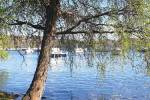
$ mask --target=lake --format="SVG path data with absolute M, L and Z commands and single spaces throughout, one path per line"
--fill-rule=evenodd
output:
M 145 61 L 145 54 L 131 50 L 125 54 L 127 55 L 114 55 L 110 52 L 97 52 L 93 54 L 90 53 L 86 54 L 70 54 L 63 58 L 52 58 L 50 66 L 44 94 L 45 100 L 150 100 L 150 69 Z M 36 66 L 37 62 L 38 54 L 36 53 L 26 55 L 22 56 L 17 52 L 13 51 L 9 51 L 9 58 L 6 60 L 0 60 L 0 90 L 16 93 L 23 95 L 28 88 L 32 80 Z

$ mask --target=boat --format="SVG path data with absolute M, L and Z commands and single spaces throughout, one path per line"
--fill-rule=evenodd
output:
M 76 48 L 75 51 L 77 53 L 83 53 L 84 51 L 84 49 L 80 48 Z
M 121 53 L 121 48 L 117 47 L 111 51 L 112 55 L 120 55 Z
M 52 48 L 51 58 L 52 56 L 52 58 L 61 57 L 66 57 L 67 54 L 61 50 L 59 49 L 61 48 Z
M 29 47 L 26 49 L 25 48 L 25 53 L 28 54 L 35 52 Z

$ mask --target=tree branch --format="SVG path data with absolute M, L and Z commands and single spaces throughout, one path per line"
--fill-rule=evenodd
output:
M 70 28 L 69 28 L 61 33 L 66 33 L 66 34 L 71 32 L 72 30 L 76 28 L 83 22 L 87 23 L 86 22 L 88 23 L 88 21 L 94 18 L 97 18 L 101 16 L 109 15 L 115 13 L 120 14 L 118 13 L 125 10 L 125 8 L 124 8 L 120 10 L 115 11 L 117 10 L 112 11 L 108 11 L 103 13 L 101 13 L 91 16 L 87 16 L 78 21 L 75 25 Z
M 57 32 L 56 35 L 60 35 L 69 34 L 83 34 L 81 33 L 85 34 L 89 34 L 91 32 L 87 31 L 72 31 L 69 33 L 61 32 Z M 114 31 L 99 31 L 93 30 L 92 33 L 96 34 L 101 33 L 99 34 L 110 33 L 114 33 Z
M 19 26 L 23 25 L 27 25 L 39 30 L 43 30 L 46 29 L 42 26 L 38 24 L 36 25 L 35 25 L 31 23 L 17 20 L 16 19 L 14 23 L 9 23 L 9 25 L 21 25 Z
M 70 31 L 69 33 L 67 32 L 66 34 L 66 31 L 58 32 L 56 32 L 56 35 L 60 35 L 71 34 L 87 34 L 91 33 L 96 34 L 101 34 L 110 33 L 111 34 L 116 32 L 114 31 L 102 31 L 94 30 L 88 31 L 83 30 L 79 31 Z M 133 32 L 144 32 L 139 30 L 133 29 L 129 29 L 131 30 L 125 30 L 124 32 L 132 33 Z

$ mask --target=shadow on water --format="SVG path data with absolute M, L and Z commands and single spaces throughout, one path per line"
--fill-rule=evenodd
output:
M 3 85 L 4 87 L 7 82 L 9 76 L 7 71 L 3 70 L 0 70 L 0 89 L 1 87 L 2 89 Z
M 0 100 L 12 100 L 18 97 L 19 95 L 11 93 L 8 93 L 1 90 L 3 90 L 3 86 L 4 88 L 7 83 L 8 79 L 8 76 L 9 78 L 8 72 L 4 70 L 0 70 Z

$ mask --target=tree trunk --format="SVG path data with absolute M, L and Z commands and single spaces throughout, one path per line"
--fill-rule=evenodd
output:
M 42 42 L 41 49 L 39 57 L 37 66 L 36 71 L 34 75 L 34 77 L 30 86 L 23 98 L 23 100 L 40 100 L 42 96 L 44 89 L 45 82 L 47 77 L 49 63 L 50 61 L 51 48 L 53 45 L 54 44 L 53 41 L 55 37 L 56 26 L 57 14 L 58 8 L 60 4 L 59 0 L 49 0 L 49 4 L 46 7 L 46 15 L 45 17 L 46 21 L 45 25 L 46 27 L 44 31 L 44 34 Z

